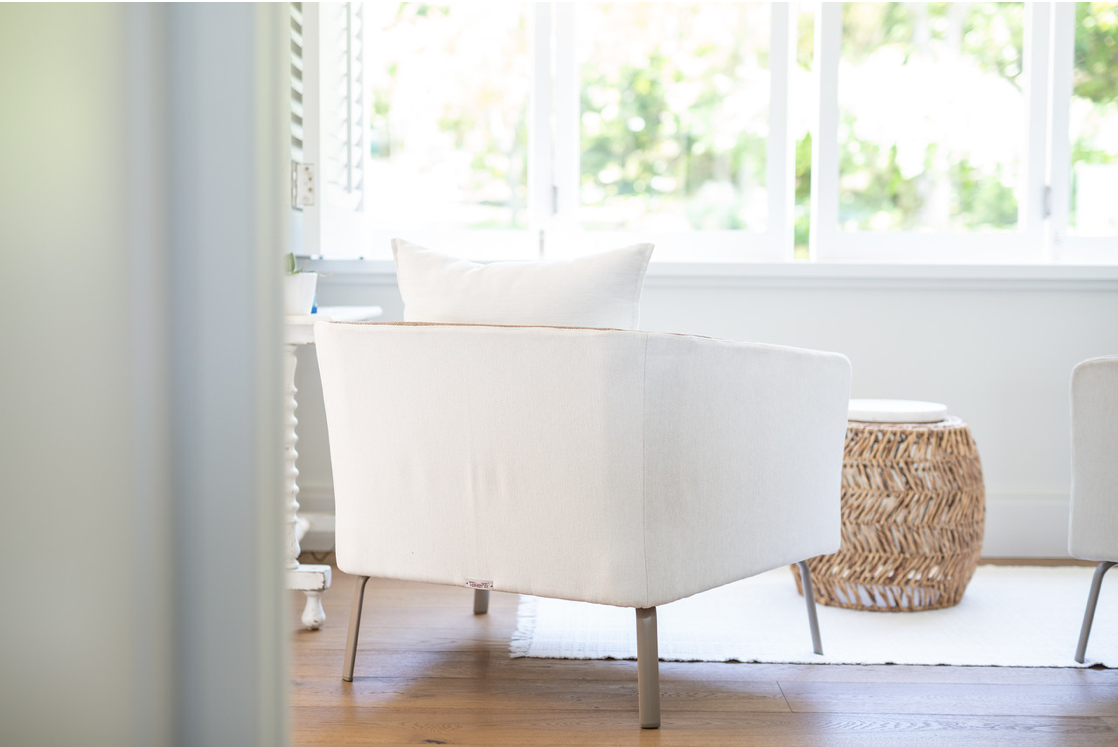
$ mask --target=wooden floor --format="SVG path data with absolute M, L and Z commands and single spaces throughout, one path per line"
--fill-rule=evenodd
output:
M 381 580 L 369 581 L 354 682 L 340 680 L 353 579 L 335 570 L 334 583 L 323 599 L 329 620 L 321 631 L 293 633 L 291 700 L 294 744 L 336 745 L 433 744 L 474 745 L 782 745 L 793 747 L 905 745 L 1118 746 L 1118 670 L 686 663 L 661 663 L 662 729 L 648 732 L 637 727 L 636 662 L 509 659 L 508 643 L 516 622 L 517 596 L 493 593 L 489 615 L 472 615 L 472 590 Z M 303 595 L 292 592 L 291 626 L 295 630 Z M 1114 634 L 1118 626 L 1096 621 L 1096 634 Z

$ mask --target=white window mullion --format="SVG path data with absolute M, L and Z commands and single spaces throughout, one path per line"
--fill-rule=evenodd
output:
M 1047 169 L 1050 213 L 1048 219 L 1047 244 L 1051 260 L 1059 260 L 1064 251 L 1069 221 L 1071 154 L 1069 120 L 1073 83 L 1076 4 L 1072 3 L 1053 3 L 1050 41 L 1052 63 L 1050 85 L 1051 105 L 1048 130 L 1050 138 Z
M 580 113 L 579 88 L 580 74 L 576 51 L 576 4 L 572 2 L 555 3 L 554 30 L 555 49 L 554 60 L 554 136 L 553 155 L 554 161 L 555 213 L 552 225 L 555 233 L 570 234 L 577 230 L 577 219 L 579 199 L 579 175 L 580 165 L 579 132 Z
M 838 219 L 839 156 L 838 147 L 839 102 L 838 91 L 842 35 L 842 3 L 820 3 L 815 20 L 814 78 L 818 114 L 814 124 L 812 138 L 811 213 L 810 224 L 809 257 L 814 260 L 834 257 L 836 253 L 834 243 L 839 232 Z
M 794 199 L 795 139 L 790 131 L 789 101 L 792 66 L 796 64 L 796 3 L 774 3 L 771 7 L 771 29 L 769 58 L 770 82 L 769 127 L 766 166 L 766 187 L 768 198 L 768 241 L 773 259 L 779 261 L 791 261 L 794 257 Z
M 1038 260 L 1043 259 L 1044 245 L 1045 198 L 1047 136 L 1049 101 L 1049 54 L 1051 2 L 1037 2 L 1025 7 L 1024 50 L 1025 92 L 1027 118 L 1024 148 L 1025 158 L 1021 180 L 1022 188 L 1018 195 L 1018 222 L 1020 238 L 1025 242 L 1021 259 Z
M 545 234 L 555 212 L 554 163 L 552 136 L 552 124 L 553 112 L 551 90 L 553 40 L 552 3 L 535 3 L 532 8 L 532 51 L 533 67 L 530 100 L 528 176 L 530 229 L 538 238 L 540 255 L 545 251 Z

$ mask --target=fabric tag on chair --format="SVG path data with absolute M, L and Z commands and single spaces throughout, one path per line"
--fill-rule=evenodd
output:
M 493 582 L 488 580 L 466 579 L 466 586 L 470 588 L 485 590 L 489 590 L 493 589 Z

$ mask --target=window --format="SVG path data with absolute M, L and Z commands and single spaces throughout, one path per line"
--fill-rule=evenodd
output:
M 742 229 L 764 232 L 767 221 L 766 161 L 770 90 L 769 59 L 770 8 L 767 4 L 679 3 L 663 6 L 635 3 L 586 6 L 579 25 L 579 222 L 586 228 L 684 231 L 695 229 Z
M 1118 249 L 1118 211 L 1112 190 L 1118 185 L 1118 10 L 1115 3 L 1056 4 L 1053 15 L 1053 51 L 1052 130 L 1050 154 L 1051 218 L 1049 229 L 1049 249 L 1053 259 L 1076 262 L 1113 262 Z
M 475 6 L 383 3 L 370 6 L 370 45 L 366 60 L 370 105 L 370 222 L 374 232 L 479 230 L 524 231 L 529 228 L 528 189 L 528 115 L 533 74 L 531 52 L 531 8 L 525 3 L 488 3 Z
M 302 93 L 298 140 L 305 160 L 321 164 L 322 202 L 305 221 L 324 255 L 386 257 L 392 234 L 482 259 L 584 253 L 644 239 L 658 244 L 657 260 L 786 261 L 806 254 L 810 259 L 942 262 L 1118 261 L 1118 102 L 1118 9 L 1115 3 L 552 3 L 498 2 L 482 4 L 348 3 L 301 6 Z
M 1080 236 L 1118 236 L 1118 143 L 1118 7 L 1118 3 L 1092 3 L 1076 3 L 1072 96 L 1069 113 L 1069 138 L 1071 150 L 1071 175 L 1068 232 Z
M 552 145 L 555 204 L 552 217 L 543 224 L 546 254 L 597 250 L 643 240 L 656 242 L 658 259 L 695 260 L 781 259 L 791 251 L 791 191 L 787 142 L 788 74 L 791 54 L 789 5 L 762 3 L 559 3 L 554 12 L 552 79 L 555 135 Z
M 844 230 L 965 232 L 1014 230 L 1018 223 L 1018 197 L 1025 155 L 1026 94 L 1023 83 L 1023 3 L 872 3 L 845 3 L 842 19 L 842 39 L 838 81 L 839 226 Z
M 819 114 L 814 141 L 811 241 L 816 258 L 898 261 L 1002 262 L 1037 259 L 1043 241 L 1043 185 L 1048 5 L 1011 3 L 823 3 L 818 15 L 816 44 L 819 67 Z
M 365 6 L 361 3 L 291 3 L 291 29 L 292 151 L 301 153 L 301 162 L 312 165 L 315 170 L 310 190 L 315 196 L 309 205 L 298 204 L 294 194 L 292 203 L 298 215 L 292 233 L 301 238 L 304 254 L 346 258 L 366 255 L 367 237 L 364 219 L 367 207 L 365 164 L 368 145 L 366 102 L 361 83 L 364 79 L 364 26 Z

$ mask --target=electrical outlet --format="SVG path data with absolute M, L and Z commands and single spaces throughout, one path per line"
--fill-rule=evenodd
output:
M 315 172 L 314 165 L 292 162 L 291 175 L 291 188 L 292 208 L 301 209 L 315 205 Z

